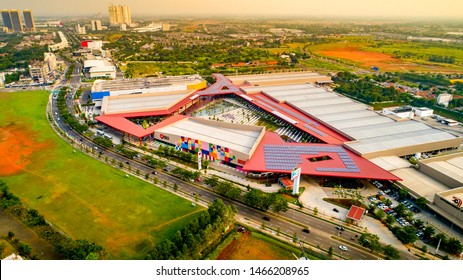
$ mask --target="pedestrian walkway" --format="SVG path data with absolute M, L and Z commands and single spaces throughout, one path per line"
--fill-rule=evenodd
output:
M 282 187 L 278 184 L 271 184 L 273 185 L 267 187 L 263 184 L 261 184 L 247 180 L 245 178 L 215 170 L 210 169 L 209 171 L 208 169 L 208 174 L 215 175 L 221 178 L 229 180 L 241 185 L 247 186 L 248 185 L 252 188 L 258 189 L 262 191 L 267 193 L 271 193 L 278 192 L 278 190 Z

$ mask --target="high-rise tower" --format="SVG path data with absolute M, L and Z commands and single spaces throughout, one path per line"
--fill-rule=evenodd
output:
M 127 5 L 117 5 L 109 4 L 108 8 L 110 21 L 110 26 L 115 26 L 123 24 L 130 25 L 131 23 L 131 16 L 130 7 Z
M 9 11 L 10 10 L 1 10 L 2 17 L 3 23 L 6 28 L 8 28 L 9 31 L 13 30 L 12 22 L 11 17 Z
M 28 31 L 35 31 L 35 24 L 33 16 L 31 10 L 23 10 L 23 14 L 25 23 L 25 30 Z
M 13 31 L 18 32 L 24 31 L 23 30 L 22 21 L 18 10 L 9 10 L 10 18 L 12 23 L 12 27 Z

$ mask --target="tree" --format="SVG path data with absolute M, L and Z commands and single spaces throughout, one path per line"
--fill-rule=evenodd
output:
M 153 184 L 158 184 L 159 183 L 159 179 L 157 177 L 153 177 Z
M 331 245 L 328 250 L 328 256 L 331 257 L 333 256 L 333 248 Z
M 391 260 L 399 260 L 400 258 L 400 254 L 398 250 L 390 245 L 388 245 L 383 248 L 383 252 L 386 256 L 386 259 Z
M 381 250 L 381 246 L 379 241 L 379 237 L 376 235 L 368 233 L 362 233 L 358 240 L 360 245 L 361 245 L 370 249 L 372 253 L 373 252 L 378 252 Z
M 277 227 L 276 234 L 278 236 L 280 236 L 281 233 L 280 228 L 281 227 Z
M 2 258 L 3 260 L 4 256 L 4 251 L 7 245 L 5 242 L 1 242 L 0 245 L 0 258 Z
M 124 165 L 121 161 L 119 164 L 119 168 L 121 168 L 121 170 L 124 166 Z
M 418 228 L 422 228 L 424 226 L 424 222 L 422 220 L 418 219 L 417 218 L 414 222 L 414 226 Z
M 435 233 L 435 228 L 431 226 L 426 226 L 423 231 L 423 235 L 424 239 L 428 239 L 428 240 L 432 238 Z
M 140 175 L 140 170 L 138 168 L 136 171 L 136 175 L 140 176 L 138 175 Z
M 265 230 L 266 226 L 266 224 L 264 221 L 261 225 L 261 229 L 264 230 Z
M 428 201 L 427 199 L 423 197 L 419 197 L 415 202 L 417 206 L 423 209 L 426 209 L 427 207 Z
M 427 253 L 428 247 L 425 245 L 424 244 L 421 248 L 421 250 L 425 253 Z
M 173 188 L 175 192 L 178 191 L 179 187 L 178 187 L 177 183 L 174 183 L 174 187 Z
M 249 205 L 257 208 L 261 208 L 263 203 L 262 199 L 261 194 L 258 190 L 254 189 L 252 189 L 247 193 L 246 193 L 244 197 L 245 199 L 245 203 Z
M 318 209 L 316 206 L 313 211 L 314 213 L 314 215 L 318 215 Z
M 293 236 L 292 241 L 294 243 L 296 243 L 298 239 L 297 233 L 295 232 Z
M 29 256 L 32 251 L 32 247 L 29 245 L 25 243 L 21 242 L 19 242 L 19 245 L 18 250 L 20 255 L 25 256 Z
M 276 200 L 273 204 L 271 208 L 272 208 L 272 210 L 278 213 L 279 212 L 287 212 L 289 209 L 289 205 L 287 200 L 283 198 L 280 197 L 276 199 Z
M 407 198 L 409 194 L 408 190 L 402 188 L 400 189 L 399 189 L 398 193 L 401 198 Z
M 211 187 L 216 187 L 218 185 L 219 181 L 218 177 L 214 175 L 214 176 L 205 179 L 204 182 Z
M 163 182 L 163 187 L 166 188 L 167 188 L 167 182 L 165 179 Z
M 145 180 L 149 180 L 149 173 L 146 173 L 145 176 Z
M 386 218 L 385 223 L 386 221 L 386 225 L 391 226 L 394 224 L 395 220 L 394 216 L 390 215 L 389 214 Z
M 203 168 L 207 170 L 210 164 L 210 161 L 208 160 L 203 160 L 202 162 L 202 166 L 205 167 Z
M 384 211 L 385 210 L 379 209 L 377 209 L 376 213 L 375 213 L 378 219 L 381 221 L 385 218 L 386 214 Z
M 402 204 L 398 204 L 394 209 L 394 210 L 397 214 L 398 217 L 403 217 L 408 210 L 406 206 Z
M 417 239 L 416 232 L 413 226 L 406 226 L 401 228 L 396 228 L 395 233 L 395 234 L 399 240 L 403 242 L 405 244 L 410 244 L 416 241 Z
M 11 231 L 8 232 L 8 238 L 10 239 L 14 239 L 12 238 L 16 235 Z
M 446 243 L 444 249 L 447 252 L 454 255 L 460 254 L 463 250 L 463 247 L 461 243 L 458 239 L 451 237 Z

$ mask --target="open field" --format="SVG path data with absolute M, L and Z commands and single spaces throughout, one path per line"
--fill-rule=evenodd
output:
M 48 98 L 47 91 L 31 92 L 0 93 L 0 146 L 1 156 L 0 175 L 9 186 L 12 192 L 18 196 L 24 204 L 39 211 L 49 221 L 73 238 L 86 239 L 100 244 L 108 250 L 111 258 L 118 259 L 143 258 L 146 252 L 152 248 L 154 244 L 173 234 L 197 216 L 203 209 L 198 207 L 193 208 L 190 202 L 134 177 L 126 178 L 125 173 L 101 163 L 78 151 L 74 152 L 71 146 L 57 136 L 49 126 L 44 113 Z
M 220 253 L 217 258 L 219 260 L 295 260 L 295 255 L 299 257 L 301 253 L 300 250 L 294 247 L 256 232 L 247 231 L 244 233 L 237 233 L 234 238 Z
M 463 71 L 463 49 L 456 49 L 444 44 L 441 45 L 421 42 L 397 41 L 391 40 L 379 41 L 374 41 L 369 37 L 362 38 L 352 37 L 344 37 L 335 42 L 311 45 L 307 48 L 316 54 L 343 61 L 344 62 L 354 64 L 360 67 L 367 68 L 374 66 L 378 67 L 382 71 L 410 71 L 431 72 L 454 73 Z M 430 55 L 447 56 L 455 57 L 455 64 L 450 64 L 431 62 L 427 60 Z

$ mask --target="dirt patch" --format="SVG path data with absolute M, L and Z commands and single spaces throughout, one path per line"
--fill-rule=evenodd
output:
M 19 173 L 21 171 L 30 163 L 30 159 L 34 152 L 48 147 L 47 143 L 39 143 L 35 141 L 37 135 L 26 128 L 11 123 L 8 126 L 0 128 L 0 159 L 0 176 L 8 176 Z
M 338 48 L 340 49 L 326 50 L 318 51 L 323 55 L 334 58 L 339 58 L 348 60 L 356 62 L 363 66 L 369 67 L 374 66 L 378 67 L 385 70 L 393 70 L 395 69 L 400 70 L 404 66 L 404 62 L 402 60 L 393 58 L 389 55 L 381 53 L 362 51 L 356 48 Z

